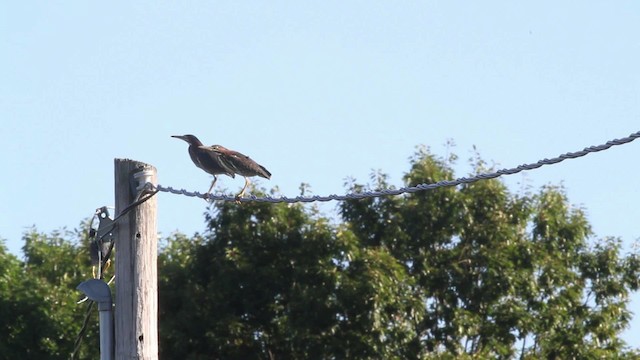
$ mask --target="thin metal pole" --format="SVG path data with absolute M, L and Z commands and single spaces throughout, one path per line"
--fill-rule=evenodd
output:
M 100 332 L 100 360 L 113 360 L 113 350 L 114 346 L 113 339 L 113 325 L 112 302 L 112 298 L 110 288 L 103 280 L 97 279 L 90 279 L 80 284 L 77 288 L 83 292 L 89 299 L 98 303 Z
M 113 360 L 113 349 L 114 345 L 113 340 L 114 340 L 113 335 L 113 314 L 111 308 L 111 301 L 108 308 L 101 308 L 99 303 L 99 313 L 100 335 L 100 344 L 101 360 Z

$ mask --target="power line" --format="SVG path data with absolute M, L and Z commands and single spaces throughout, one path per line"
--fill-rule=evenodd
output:
M 283 196 L 279 197 L 272 197 L 268 196 L 262 197 L 250 196 L 239 199 L 243 202 L 249 202 L 254 201 L 259 202 L 278 203 L 323 202 L 336 200 L 340 201 L 354 199 L 361 199 L 375 197 L 392 196 L 429 190 L 444 187 L 448 187 L 471 183 L 483 180 L 496 178 L 505 175 L 512 175 L 527 170 L 531 170 L 539 168 L 544 165 L 549 165 L 556 164 L 568 159 L 573 159 L 585 156 L 585 155 L 606 150 L 614 146 L 626 144 L 640 138 L 640 130 L 620 139 L 611 140 L 601 145 L 591 146 L 579 151 L 566 153 L 550 159 L 543 159 L 533 163 L 520 165 L 514 168 L 503 169 L 493 172 L 476 175 L 468 178 L 464 177 L 453 180 L 446 180 L 430 184 L 420 184 L 415 186 L 375 191 L 351 193 L 343 195 L 313 196 L 299 196 L 292 198 Z M 191 192 L 184 189 L 177 190 L 171 187 L 165 187 L 159 184 L 154 186 L 155 191 L 165 192 L 192 197 L 198 197 L 207 200 L 236 201 L 236 197 L 227 195 L 208 195 L 197 192 Z
M 274 203 L 305 203 L 319 201 L 323 202 L 336 200 L 341 201 L 346 200 L 398 195 L 430 190 L 443 187 L 448 187 L 472 183 L 482 180 L 497 178 L 504 175 L 512 175 L 523 171 L 536 169 L 546 165 L 556 164 L 568 159 L 573 159 L 585 156 L 591 153 L 603 151 L 615 146 L 632 142 L 640 137 L 639 131 L 622 138 L 608 141 L 602 145 L 591 146 L 579 151 L 566 153 L 550 159 L 543 159 L 533 163 L 520 165 L 514 168 L 509 168 L 473 176 L 468 178 L 464 177 L 453 180 L 446 180 L 430 184 L 420 184 L 416 186 L 365 192 L 356 192 L 343 195 L 313 196 L 300 196 L 289 198 L 284 196 L 278 197 L 262 197 L 250 196 L 240 199 L 243 203 L 252 201 Z M 192 197 L 198 197 L 208 200 L 237 201 L 236 196 L 203 194 L 199 192 L 190 192 L 184 189 L 178 190 L 168 187 L 146 183 L 134 201 L 122 210 L 113 220 L 112 231 L 117 225 L 117 221 L 129 212 L 154 196 L 159 192 L 165 192 Z M 79 351 L 94 306 L 93 301 L 88 301 L 83 324 L 75 341 L 71 359 L 75 358 Z M 104 266 L 112 251 L 114 243 L 112 241 L 100 267 L 100 278 L 102 278 Z M 102 241 L 108 232 L 103 233 L 96 241 Z M 89 224 L 89 231 L 92 231 L 92 223 L 98 211 Z

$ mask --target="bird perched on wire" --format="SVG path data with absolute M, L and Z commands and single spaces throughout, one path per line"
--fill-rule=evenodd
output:
M 235 174 L 232 168 L 227 165 L 221 159 L 222 156 L 220 152 L 213 151 L 207 147 L 203 146 L 202 142 L 194 135 L 186 134 L 188 135 L 174 135 L 173 138 L 177 138 L 186 141 L 189 145 L 188 151 L 192 161 L 195 165 L 213 176 L 214 178 L 209 189 L 205 195 L 208 196 L 211 192 L 217 180 L 217 175 L 225 174 L 235 179 Z
M 222 162 L 225 167 L 231 169 L 236 174 L 243 176 L 245 179 L 245 184 L 240 193 L 236 195 L 237 202 L 243 195 L 250 182 L 248 177 L 259 176 L 268 179 L 271 177 L 271 173 L 263 166 L 259 164 L 247 156 L 239 152 L 228 149 L 220 145 L 214 145 L 209 147 L 200 147 L 205 149 L 210 150 L 220 155 L 218 159 Z

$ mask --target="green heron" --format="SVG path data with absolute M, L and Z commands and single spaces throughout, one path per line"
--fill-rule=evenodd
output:
M 245 179 L 245 184 L 240 193 L 236 195 L 236 199 L 240 199 L 243 195 L 250 182 L 248 177 L 259 176 L 268 179 L 271 177 L 271 173 L 264 167 L 253 160 L 249 157 L 241 153 L 226 148 L 220 145 L 215 145 L 208 147 L 200 147 L 212 151 L 220 155 L 219 158 L 224 165 L 226 167 L 230 169 L 236 174 L 243 176 Z
M 190 134 L 181 136 L 175 135 L 171 137 L 181 139 L 189 143 L 188 151 L 192 161 L 195 165 L 213 176 L 214 178 L 209 189 L 205 195 L 209 195 L 217 180 L 217 175 L 224 174 L 229 176 L 235 178 L 234 170 L 221 160 L 222 156 L 220 152 L 216 152 L 209 148 L 204 146 L 200 140 L 195 136 Z

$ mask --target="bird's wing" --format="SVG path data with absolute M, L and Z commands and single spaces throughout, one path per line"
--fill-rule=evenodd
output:
M 242 174 L 251 173 L 250 177 L 251 176 L 256 175 L 269 179 L 271 177 L 271 173 L 264 167 L 256 162 L 248 156 L 236 151 L 228 150 L 223 152 L 226 156 L 221 157 L 224 159 L 228 157 L 230 160 L 229 162 L 233 163 L 237 173 Z
M 230 177 L 235 178 L 235 169 L 226 161 L 222 155 L 213 151 L 209 151 L 209 156 L 220 165 L 221 169 L 222 167 Z
M 271 177 L 271 173 L 248 156 L 236 151 L 228 149 L 218 145 L 214 145 L 210 147 L 199 147 L 218 154 L 220 162 L 227 168 L 231 169 L 236 174 L 244 176 L 255 176 L 257 175 L 268 179 Z
M 261 173 L 260 171 L 260 175 L 267 179 L 270 179 L 271 175 L 271 173 L 263 166 L 258 164 L 258 165 L 262 171 Z
M 225 168 L 231 169 L 232 172 L 237 173 L 242 173 L 242 169 L 238 166 L 239 164 L 239 158 L 236 157 L 225 152 L 221 153 L 217 153 L 219 161 L 223 164 Z
M 225 174 L 235 179 L 235 174 L 234 169 L 229 166 L 226 162 L 222 161 L 222 156 L 217 152 L 210 149 L 209 147 L 199 146 L 197 153 L 197 161 L 196 165 L 209 173 L 208 169 L 215 168 L 219 168 L 223 170 Z

